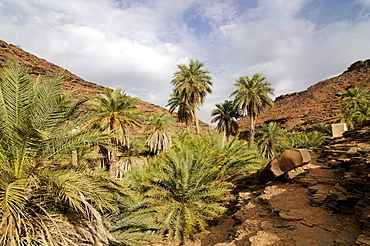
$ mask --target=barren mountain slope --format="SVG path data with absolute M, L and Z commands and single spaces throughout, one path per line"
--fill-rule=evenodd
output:
M 280 123 L 282 127 L 288 130 L 296 130 L 294 131 L 304 130 L 317 123 L 333 123 L 340 115 L 341 108 L 340 95 L 345 92 L 348 88 L 357 86 L 357 87 L 370 89 L 370 59 L 363 61 L 358 61 L 351 65 L 343 74 L 320 82 L 310 87 L 306 90 L 301 92 L 297 92 L 280 96 L 276 98 L 274 106 L 264 111 L 262 115 L 257 120 L 257 125 L 274 121 Z M 249 119 L 246 117 L 238 121 L 240 132 L 249 131 Z
M 6 63 L 11 61 L 23 64 L 29 69 L 31 75 L 35 78 L 40 75 L 47 76 L 52 76 L 61 70 L 67 77 L 65 85 L 66 89 L 70 89 L 74 90 L 73 97 L 79 98 L 83 98 L 87 97 L 90 98 L 102 93 L 105 87 L 86 81 L 66 70 L 58 66 L 27 52 L 16 46 L 0 40 L 0 67 Z M 168 110 L 159 106 L 143 101 L 139 101 L 138 104 L 139 109 L 143 112 L 146 118 L 151 114 L 155 114 L 163 111 L 168 112 Z M 201 132 L 208 132 L 208 130 L 215 131 L 214 127 L 200 121 Z M 186 129 L 185 124 L 178 123 L 174 130 L 176 132 L 180 132 Z M 133 132 L 134 135 L 141 135 L 145 129 L 145 127 L 141 129 L 136 128 Z M 195 131 L 194 127 L 189 127 L 194 131 Z M 85 111 L 89 109 L 85 107 Z M 125 90 L 125 87 L 120 89 Z M 171 86 L 169 82 L 168 86 Z M 173 117 L 176 117 L 175 113 Z

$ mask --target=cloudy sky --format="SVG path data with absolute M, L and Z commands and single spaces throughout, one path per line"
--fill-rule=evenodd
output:
M 200 119 L 209 123 L 214 105 L 227 99 L 234 89 L 234 82 L 241 76 L 251 76 L 255 73 L 262 73 L 275 89 L 275 96 L 303 90 L 320 81 L 340 74 L 353 62 L 370 58 L 370 0 L 62 0 L 0 0 L 0 39 L 19 46 L 26 51 L 59 65 L 86 80 L 112 88 L 120 88 L 130 95 L 164 107 L 172 90 L 171 77 L 177 69 L 177 64 L 187 64 L 192 58 L 203 62 L 213 78 L 213 94 L 209 95 L 200 112 Z

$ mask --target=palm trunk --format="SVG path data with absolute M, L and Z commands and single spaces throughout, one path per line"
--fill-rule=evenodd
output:
M 198 117 L 198 113 L 196 107 L 194 107 L 194 118 L 196 129 L 196 134 L 198 135 L 200 134 L 200 130 Z
M 250 149 L 253 148 L 254 143 L 255 127 L 255 119 L 254 115 L 250 115 L 250 127 L 249 142 L 249 147 Z

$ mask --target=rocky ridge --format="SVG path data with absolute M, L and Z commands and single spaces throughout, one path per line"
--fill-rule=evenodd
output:
M 279 96 L 275 100 L 275 105 L 265 110 L 262 115 L 258 118 L 256 124 L 258 125 L 263 123 L 274 122 L 280 123 L 283 128 L 292 131 L 299 131 L 308 129 L 311 126 L 318 123 L 332 123 L 340 117 L 341 109 L 341 95 L 350 87 L 357 87 L 370 89 L 370 59 L 363 61 L 358 61 L 354 63 L 344 72 L 340 75 L 317 83 L 308 88 L 307 90 Z M 244 132 L 249 130 L 249 121 L 248 117 L 238 120 L 239 131 Z
M 73 97 L 78 99 L 87 98 L 91 98 L 103 92 L 105 87 L 91 82 L 86 81 L 79 77 L 73 74 L 67 70 L 23 50 L 15 45 L 6 43 L 5 41 L 0 40 L 0 67 L 4 66 L 7 62 L 16 62 L 24 65 L 29 71 L 30 76 L 35 79 L 39 76 L 54 76 L 57 72 L 61 72 L 66 76 L 65 89 L 69 89 L 73 90 Z M 137 104 L 140 111 L 142 111 L 144 115 L 144 119 L 141 120 L 145 122 L 145 121 L 149 115 L 161 112 L 169 112 L 168 110 L 162 107 L 146 102 L 140 100 Z M 214 127 L 200 121 L 201 132 L 215 131 Z M 187 129 L 186 125 L 178 122 L 173 132 L 181 132 Z M 137 128 L 133 129 L 133 135 L 140 136 L 144 134 L 145 126 L 142 128 Z M 190 126 L 189 129 L 195 132 L 195 127 Z M 88 111 L 89 107 L 84 107 L 83 111 Z M 177 114 L 172 114 L 175 119 Z

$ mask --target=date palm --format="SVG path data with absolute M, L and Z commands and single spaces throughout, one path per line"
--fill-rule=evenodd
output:
M 225 100 L 225 102 L 216 104 L 216 110 L 215 108 L 210 115 L 215 117 L 211 120 L 211 123 L 217 122 L 217 130 L 220 132 L 225 132 L 227 138 L 229 139 L 229 136 L 238 133 L 238 125 L 236 122 L 236 120 L 243 116 L 242 115 L 239 109 L 233 107 L 233 102 L 231 101 Z
M 177 109 L 177 118 L 178 122 L 180 122 L 185 123 L 188 127 L 191 122 L 194 122 L 194 114 L 192 105 L 183 101 L 181 95 L 176 96 L 172 95 L 166 106 L 169 107 L 169 110 L 171 114 Z
M 264 158 L 270 160 L 274 158 L 277 151 L 282 151 L 284 147 L 286 147 L 288 143 L 287 132 L 285 129 L 281 128 L 278 124 L 274 122 L 270 122 L 269 124 L 263 124 L 261 125 L 261 129 L 257 130 L 258 137 L 257 142 L 258 147 L 261 151 L 262 158 Z
M 152 131 L 151 132 L 146 142 L 149 148 L 150 152 L 158 154 L 162 152 L 171 147 L 172 143 L 171 136 L 169 132 L 174 125 L 174 121 L 171 115 L 167 113 L 161 112 L 159 114 L 150 116 L 148 121 L 148 125 L 147 129 Z
M 61 90 L 63 78 L 60 74 L 48 80 L 40 79 L 33 81 L 29 78 L 27 70 L 22 67 L 12 64 L 8 64 L 0 78 L 0 227 L 0 245 L 18 246 L 35 245 L 79 245 L 86 243 L 107 244 L 111 237 L 105 228 L 100 211 L 115 210 L 108 191 L 113 190 L 119 186 L 105 177 L 102 173 L 84 171 L 83 167 L 71 167 L 71 151 L 80 149 L 91 148 L 92 144 L 103 144 L 106 137 L 100 132 L 83 129 L 84 121 L 79 119 L 71 120 L 81 102 L 73 102 L 69 100 L 70 93 L 62 94 Z
M 249 146 L 251 149 L 254 143 L 255 125 L 256 119 L 264 109 L 268 106 L 272 106 L 273 102 L 269 96 L 269 95 L 273 95 L 274 89 L 270 87 L 270 83 L 266 81 L 266 77 L 261 74 L 255 74 L 250 78 L 246 76 L 240 77 L 234 85 L 237 89 L 229 96 L 235 96 L 234 103 L 234 107 L 240 109 L 243 115 L 249 115 L 250 125 Z
M 349 129 L 352 129 L 361 124 L 366 120 L 370 119 L 370 95 L 369 91 L 365 88 L 361 89 L 357 87 L 349 88 L 342 96 L 342 100 L 343 104 L 341 121 L 347 123 Z
M 146 183 L 149 189 L 146 193 L 148 204 L 154 211 L 154 216 L 158 218 L 167 234 L 168 241 L 176 240 L 182 246 L 187 239 L 191 239 L 196 232 L 205 230 L 208 220 L 220 216 L 226 209 L 223 205 L 223 201 L 226 201 L 231 188 L 231 183 L 221 181 L 217 179 L 219 173 L 219 169 L 216 164 L 212 166 L 209 162 L 208 153 L 204 151 L 202 152 L 193 153 L 192 146 L 182 144 L 179 148 L 171 149 L 165 154 L 165 158 L 152 160 L 150 161 L 149 165 L 158 167 L 150 173 L 150 178 Z M 159 164 L 153 163 L 154 162 L 159 162 Z
M 113 91 L 106 87 L 104 94 L 100 94 L 97 98 L 97 101 L 92 101 L 91 104 L 93 106 L 90 124 L 95 128 L 105 130 L 116 135 L 114 138 L 109 139 L 109 143 L 113 145 L 114 149 L 113 151 L 107 148 L 100 146 L 101 151 L 106 159 L 107 164 L 112 176 L 118 176 L 118 170 L 115 166 L 117 163 L 117 153 L 119 145 L 128 145 L 130 141 L 130 128 L 134 126 L 140 127 L 142 124 L 137 117 L 142 115 L 135 104 L 138 100 L 127 95 L 119 89 Z
M 289 133 L 289 137 L 291 148 L 306 148 L 315 147 L 319 146 L 324 143 L 325 140 L 329 138 L 329 136 L 321 132 L 315 131 L 311 131 L 307 132 L 295 132 Z
M 205 100 L 207 93 L 212 93 L 212 79 L 207 70 L 201 70 L 204 64 L 196 60 L 196 61 L 191 60 L 188 66 L 184 64 L 177 65 L 179 71 L 175 72 L 172 78 L 171 84 L 174 86 L 172 96 L 174 98 L 179 98 L 181 102 L 188 106 L 192 108 L 192 112 L 194 116 L 194 121 L 196 128 L 197 135 L 200 132 L 199 125 L 197 108 L 203 104 Z
M 352 87 L 354 88 L 349 88 L 342 96 L 342 100 L 344 104 L 344 108 L 347 109 L 358 109 L 370 105 L 370 96 L 369 91 L 365 88 L 361 89 L 357 87 Z
M 328 136 L 332 136 L 332 130 L 331 125 L 329 125 L 325 123 L 319 123 L 315 124 L 312 128 L 311 126 L 310 131 L 315 131 L 323 133 Z

